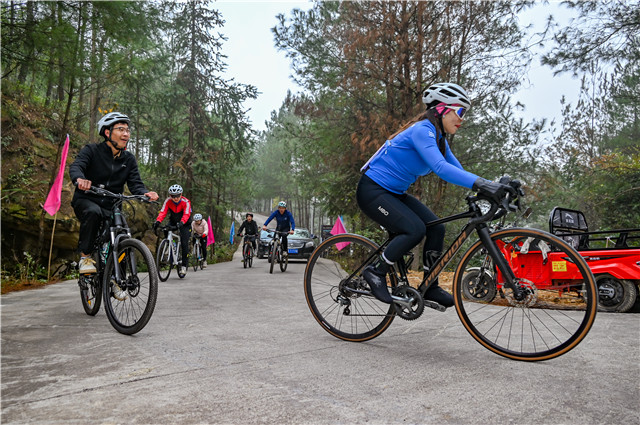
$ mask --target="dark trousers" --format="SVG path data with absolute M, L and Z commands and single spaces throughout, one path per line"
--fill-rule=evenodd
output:
M 283 252 L 288 252 L 288 234 L 283 234 L 285 235 L 281 235 L 281 243 L 283 250 Z M 290 231 L 290 227 L 281 227 L 283 228 L 277 227 L 276 230 L 282 232 L 288 232 Z
M 75 199 L 72 205 L 76 216 L 80 222 L 80 227 L 78 245 L 78 249 L 80 253 L 91 254 L 94 248 L 94 244 L 98 234 L 98 232 L 103 221 L 110 216 L 111 212 L 88 199 L 83 198 Z
M 389 244 L 383 254 L 388 261 L 395 262 L 419 243 L 426 234 L 426 239 L 423 250 L 423 264 L 425 260 L 424 253 L 428 251 L 442 251 L 446 227 L 442 224 L 426 228 L 425 223 L 439 219 L 430 209 L 413 196 L 405 194 L 395 194 L 383 188 L 367 176 L 363 174 L 358 184 L 356 195 L 357 202 L 362 211 L 373 220 L 383 226 L 390 232 L 397 234 Z

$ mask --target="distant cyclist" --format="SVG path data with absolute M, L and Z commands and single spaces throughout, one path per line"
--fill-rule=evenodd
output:
M 92 186 L 104 185 L 105 189 L 118 194 L 123 193 L 125 182 L 131 194 L 138 195 L 144 194 L 154 201 L 158 199 L 157 193 L 148 190 L 141 179 L 136 159 L 126 148 L 131 135 L 129 117 L 119 112 L 112 112 L 105 115 L 98 121 L 97 128 L 98 134 L 105 139 L 102 143 L 86 145 L 82 148 L 69 168 L 69 172 L 72 182 L 77 185 L 71 204 L 80 223 L 78 246 L 81 258 L 79 264 L 79 274 L 89 274 L 96 273 L 95 263 L 91 256 L 95 240 L 100 226 L 104 218 L 109 216 L 114 199 L 90 194 L 85 192 Z
M 238 231 L 238 236 L 242 235 L 243 229 L 245 232 L 245 236 L 249 236 L 258 235 L 258 228 L 257 224 L 253 219 L 253 213 L 247 213 L 245 217 L 246 217 L 245 221 L 243 222 Z M 255 253 L 256 247 L 256 243 L 255 238 L 252 242 L 253 249 Z
M 207 249 L 207 239 L 209 231 L 207 222 L 203 220 L 203 215 L 198 213 L 193 216 L 193 220 L 191 224 L 192 236 L 194 244 L 199 243 L 201 247 L 201 250 L 204 262 L 203 263 L 203 268 L 206 267 Z
M 276 231 L 287 232 L 292 235 L 295 228 L 295 222 L 292 214 L 287 208 L 286 202 L 280 201 L 278 204 L 278 209 L 271 213 L 271 214 L 263 225 L 263 229 L 266 230 L 269 223 L 275 218 L 277 223 Z M 286 235 L 282 235 L 283 256 L 288 256 L 288 236 Z
M 406 192 L 419 176 L 423 176 L 433 172 L 447 182 L 479 191 L 500 202 L 507 192 L 515 194 L 513 189 L 509 186 L 483 179 L 465 170 L 451 151 L 445 135 L 454 135 L 463 122 L 463 118 L 471 105 L 468 95 L 462 87 L 453 83 L 438 83 L 427 88 L 422 95 L 426 110 L 405 124 L 377 151 L 362 168 L 363 174 L 359 182 L 356 193 L 357 202 L 361 210 L 374 221 L 382 225 L 390 232 L 397 234 L 374 263 L 363 270 L 363 275 L 375 297 L 384 303 L 392 303 L 392 298 L 388 291 L 385 277 L 391 266 L 421 241 L 426 234 L 423 250 L 423 266 L 426 272 L 442 253 L 446 226 L 442 224 L 426 228 L 425 224 L 438 218 L 428 207 Z M 437 279 L 425 292 L 425 299 L 434 301 L 446 307 L 454 305 L 452 294 L 439 287 Z
M 174 184 L 168 189 L 169 197 L 165 200 L 153 226 L 153 229 L 156 230 L 169 213 L 169 222 L 171 226 L 177 226 L 179 230 L 181 240 L 182 260 L 182 266 L 181 273 L 186 273 L 188 265 L 188 255 L 191 226 L 191 203 L 186 197 L 182 196 L 183 189 L 179 184 Z

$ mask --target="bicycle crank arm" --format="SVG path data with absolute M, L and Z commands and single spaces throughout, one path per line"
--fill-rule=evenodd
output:
M 436 302 L 428 300 L 424 300 L 424 303 L 425 307 L 428 307 L 436 310 L 441 312 L 445 312 L 447 308 Z
M 391 297 L 394 303 L 399 305 L 408 309 L 411 309 L 413 304 L 413 299 L 408 297 L 400 297 L 395 295 L 391 295 Z

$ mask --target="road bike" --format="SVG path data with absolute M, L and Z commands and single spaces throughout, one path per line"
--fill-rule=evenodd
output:
M 283 255 L 282 249 L 282 242 L 281 240 L 283 235 L 288 235 L 290 232 L 274 231 L 270 246 L 269 258 L 270 266 L 269 272 L 273 273 L 274 266 L 276 262 L 278 263 L 280 268 L 281 272 L 285 272 L 287 268 L 288 264 L 288 255 Z
M 392 239 L 392 235 L 381 245 L 357 234 L 341 234 L 323 241 L 314 251 L 307 265 L 304 278 L 305 298 L 312 314 L 322 328 L 337 338 L 354 342 L 366 341 L 381 335 L 397 316 L 407 320 L 418 319 L 426 306 L 444 312 L 445 307 L 424 299 L 424 294 L 475 230 L 479 238 L 461 257 L 454 273 L 452 287 L 455 308 L 463 325 L 475 340 L 494 353 L 514 360 L 537 361 L 558 357 L 573 349 L 586 337 L 596 317 L 598 295 L 594 278 L 585 260 L 570 244 L 552 234 L 533 228 L 508 227 L 493 231 L 486 224 L 518 209 L 522 194 L 517 181 L 509 183 L 519 191 L 519 197 L 510 205 L 508 196 L 499 204 L 479 195 L 467 196 L 468 211 L 430 222 L 427 227 L 462 219 L 469 219 L 459 235 L 431 266 L 416 289 L 409 283 L 408 272 L 413 257 L 410 253 L 395 263 L 387 275 L 387 284 L 392 293 L 393 304 L 382 303 L 373 297 L 368 284 L 362 276 L 362 270 L 376 259 Z M 553 279 L 547 270 L 555 270 Z
M 243 245 L 243 262 L 244 268 L 252 268 L 254 253 L 253 244 L 256 239 L 257 235 L 245 235 Z
M 186 272 L 182 272 L 182 257 L 181 240 L 177 226 L 168 225 L 159 227 L 165 234 L 165 238 L 161 241 L 156 254 L 156 267 L 160 281 L 164 282 L 168 279 L 174 265 L 180 279 L 186 277 Z
M 150 202 L 145 195 L 125 195 L 113 193 L 101 187 L 92 187 L 87 192 L 98 196 L 116 199 L 113 206 L 103 221 L 94 245 L 93 258 L 96 263 L 97 273 L 80 275 L 79 280 L 80 293 L 83 307 L 87 314 L 93 316 L 98 313 L 103 299 L 105 304 L 105 311 L 111 325 L 120 333 L 130 335 L 137 333 L 144 328 L 152 316 L 157 299 L 158 279 L 153 256 L 145 244 L 132 237 L 122 208 L 123 202 L 135 201 Z
M 190 260 L 192 266 L 195 273 L 198 269 L 203 270 L 205 262 L 203 255 L 203 250 L 201 242 L 199 237 L 197 238 L 192 238 L 192 252 Z

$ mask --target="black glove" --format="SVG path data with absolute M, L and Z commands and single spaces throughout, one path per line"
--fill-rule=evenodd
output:
M 180 230 L 182 229 L 184 224 L 181 221 L 177 223 L 177 227 L 179 231 Z
M 504 184 L 491 181 L 487 180 L 483 178 L 479 177 L 474 183 L 472 189 L 477 192 L 488 197 L 492 200 L 499 204 L 500 204 L 505 197 L 507 193 L 510 193 L 514 198 L 517 194 L 515 189 L 509 185 Z
M 152 227 L 153 231 L 156 231 L 158 227 L 159 227 L 161 223 L 158 221 L 156 221 L 153 225 Z

